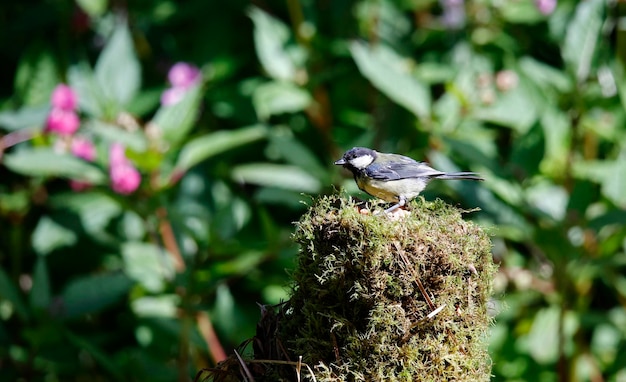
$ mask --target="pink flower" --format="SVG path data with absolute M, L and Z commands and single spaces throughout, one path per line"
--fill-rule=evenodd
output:
M 541 13 L 546 16 L 552 14 L 555 9 L 557 5 L 557 0 L 535 0 L 535 4 L 540 13 Z
M 442 21 L 443 25 L 451 29 L 461 29 L 465 25 L 466 21 L 466 17 L 464 0 L 439 0 L 439 2 L 443 11 L 442 17 Z
M 173 105 L 181 101 L 186 93 L 186 89 L 178 87 L 174 87 L 165 90 L 161 96 L 161 104 L 167 106 Z
M 172 87 L 164 91 L 161 97 L 161 104 L 165 106 L 173 105 L 181 101 L 189 88 L 201 82 L 202 76 L 201 71 L 193 65 L 183 62 L 179 62 L 172 66 L 168 73 L 168 79 L 172 86 Z
M 519 83 L 519 77 L 515 71 L 509 70 L 502 70 L 497 72 L 495 78 L 496 87 L 501 91 L 508 91 L 513 89 L 517 87 Z
M 77 114 L 73 111 L 70 111 L 58 108 L 53 108 L 47 118 L 46 123 L 46 131 L 54 132 L 59 134 L 68 136 L 74 134 L 78 129 L 80 125 L 80 121 Z
M 111 186 L 114 191 L 120 194 L 128 195 L 135 191 L 139 186 L 141 181 L 141 177 L 137 169 L 129 163 L 123 163 L 125 164 L 111 165 L 110 170 Z
M 201 81 L 201 73 L 199 69 L 195 66 L 184 62 L 179 62 L 171 67 L 168 73 L 168 79 L 174 88 L 181 88 L 186 89 L 197 83 Z
M 61 109 L 67 111 L 75 111 L 77 104 L 77 98 L 76 94 L 72 88 L 64 84 L 60 84 L 54 89 L 51 98 L 51 104 L 54 109 Z
M 135 191 L 139 186 L 141 182 L 141 175 L 126 156 L 124 147 L 118 143 L 114 143 L 110 149 L 109 158 L 110 164 L 109 173 L 111 181 L 111 187 L 117 193 L 126 195 Z
M 125 154 L 125 147 L 121 144 L 116 142 L 111 145 L 109 153 L 109 158 L 110 166 L 114 166 L 123 164 L 129 162 Z
M 72 141 L 71 150 L 72 154 L 78 157 L 86 160 L 91 162 L 95 160 L 96 156 L 96 149 L 94 144 L 89 140 L 85 138 L 78 137 L 74 137 Z

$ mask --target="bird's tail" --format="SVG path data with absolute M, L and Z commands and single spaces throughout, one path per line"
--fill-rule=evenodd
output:
M 455 172 L 453 173 L 445 173 L 436 177 L 437 179 L 452 180 L 467 180 L 484 181 L 484 178 L 480 177 L 477 173 L 471 172 Z

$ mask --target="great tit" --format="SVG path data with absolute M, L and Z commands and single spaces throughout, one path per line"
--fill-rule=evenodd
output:
M 397 154 L 381 153 L 368 148 L 354 147 L 345 153 L 342 158 L 333 163 L 337 165 L 341 165 L 352 172 L 359 188 L 369 194 L 389 202 L 397 203 L 384 211 L 388 213 L 404 205 L 409 201 L 417 197 L 420 193 L 432 179 L 454 180 L 473 180 L 480 181 L 485 180 L 477 174 L 472 172 L 461 172 L 447 173 L 433 169 L 427 163 L 415 161 L 411 158 Z

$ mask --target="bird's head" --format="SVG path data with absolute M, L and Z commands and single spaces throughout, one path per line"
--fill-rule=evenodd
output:
M 355 147 L 346 152 L 342 157 L 342 158 L 333 163 L 336 165 L 341 165 L 349 169 L 361 170 L 365 168 L 371 164 L 375 160 L 377 156 L 377 152 L 371 149 L 362 147 Z

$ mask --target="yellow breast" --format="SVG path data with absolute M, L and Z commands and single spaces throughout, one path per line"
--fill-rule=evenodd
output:
M 363 177 L 357 177 L 356 181 L 359 188 L 364 191 L 371 195 L 379 198 L 388 202 L 398 202 L 399 198 L 397 194 L 392 191 L 388 188 L 389 185 L 377 180 L 367 179 Z

